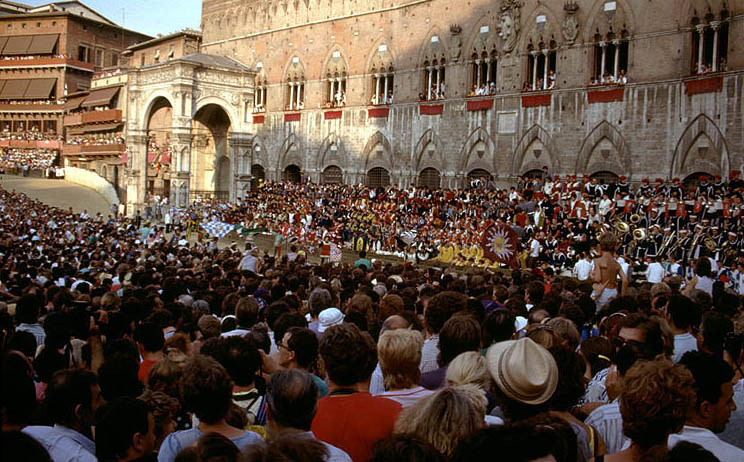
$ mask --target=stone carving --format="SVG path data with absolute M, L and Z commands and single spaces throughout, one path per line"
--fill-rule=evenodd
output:
M 454 24 L 450 26 L 450 32 L 452 36 L 450 42 L 450 46 L 449 51 L 450 61 L 457 62 L 461 55 L 462 44 L 461 31 L 461 27 Z
M 575 42 L 579 29 L 579 21 L 576 15 L 576 13 L 579 7 L 574 0 L 568 0 L 564 6 L 564 10 L 566 13 L 562 27 L 562 35 L 568 44 L 572 44 Z
M 521 4 L 519 0 L 502 0 L 501 11 L 497 28 L 498 34 L 503 42 L 502 48 L 503 52 L 508 53 L 512 51 L 516 45 L 520 31 L 521 11 Z

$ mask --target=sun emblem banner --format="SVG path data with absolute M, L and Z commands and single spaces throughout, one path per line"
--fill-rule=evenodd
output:
M 484 257 L 492 261 L 512 266 L 516 265 L 516 259 L 518 251 L 518 237 L 516 231 L 505 225 L 494 225 L 487 229 L 483 234 L 481 245 L 484 251 Z

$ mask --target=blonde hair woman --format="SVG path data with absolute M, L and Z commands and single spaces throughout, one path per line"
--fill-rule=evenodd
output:
M 469 351 L 462 353 L 452 360 L 447 370 L 446 377 L 446 382 L 448 386 L 452 386 L 472 384 L 480 388 L 485 391 L 489 390 L 491 385 L 491 377 L 488 371 L 485 358 L 478 352 Z
M 407 434 L 416 436 L 428 442 L 447 458 L 451 457 L 456 447 L 464 438 L 485 426 L 485 416 L 487 401 L 484 391 L 475 385 L 462 385 L 442 389 L 402 411 L 395 425 L 393 434 Z
M 422 398 L 430 395 L 434 392 L 418 385 L 421 378 L 421 373 L 419 367 L 421 360 L 421 353 L 424 341 L 420 332 L 406 329 L 396 329 L 383 332 L 378 342 L 378 357 L 386 391 L 380 395 L 398 402 L 405 408 L 412 405 Z

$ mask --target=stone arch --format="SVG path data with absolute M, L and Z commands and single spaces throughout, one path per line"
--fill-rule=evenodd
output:
M 563 42 L 563 37 L 561 33 L 561 18 L 563 15 L 556 12 L 544 2 L 540 2 L 529 14 L 522 14 L 522 22 L 523 28 L 518 41 L 519 45 L 518 51 L 522 52 L 528 49 L 529 45 L 533 44 L 536 48 L 541 41 L 548 45 L 553 41 L 557 43 Z M 546 22 L 542 31 L 538 30 L 536 20 L 539 15 L 546 15 Z M 547 45 L 545 48 L 554 48 Z
M 340 139 L 337 134 L 334 132 L 328 135 L 323 141 L 318 151 L 317 159 L 318 161 L 316 168 L 321 171 L 331 165 L 337 165 L 342 166 L 346 165 L 345 158 L 345 152 Z M 337 149 L 333 149 L 334 145 Z
M 543 165 L 548 165 L 549 171 L 555 173 L 560 172 L 560 162 L 557 148 L 551 136 L 543 127 L 538 124 L 533 124 L 524 134 L 517 145 L 512 160 L 512 175 L 518 175 L 535 168 L 541 169 Z M 538 153 L 533 149 L 539 149 L 534 146 L 537 140 L 548 153 L 542 152 Z M 542 155 L 547 153 L 547 157 Z
M 292 54 L 290 58 L 285 66 L 283 76 L 286 81 L 296 81 L 300 82 L 306 80 L 306 72 L 304 64 L 302 59 L 296 54 Z
M 148 125 L 149 119 L 153 112 L 153 108 L 162 103 L 161 101 L 159 104 L 158 100 L 165 99 L 172 109 L 176 107 L 172 97 L 171 93 L 166 90 L 157 90 L 149 96 L 145 105 L 143 106 L 145 109 L 142 113 L 142 119 L 139 127 L 147 127 Z
M 730 160 L 729 153 L 725 138 L 714 121 L 704 114 L 700 114 L 688 125 L 676 145 L 669 175 L 671 177 L 677 176 L 682 177 L 698 171 L 705 171 L 727 177 L 730 166 Z M 696 152 L 694 148 L 698 148 Z
M 679 19 L 680 23 L 685 25 L 689 24 L 694 25 L 691 21 L 696 18 L 702 22 L 706 22 L 711 19 L 716 20 L 726 19 L 720 15 L 725 10 L 730 16 L 731 12 L 728 5 L 732 2 L 724 0 L 685 0 L 683 6 L 678 9 L 681 16 Z
M 394 70 L 396 68 L 395 63 L 395 56 L 389 43 L 385 38 L 381 37 L 373 43 L 375 43 L 371 50 L 370 55 L 367 61 L 366 69 L 372 72 L 378 72 L 382 69 L 386 71 Z M 381 53 L 379 50 L 383 44 L 386 48 L 385 52 Z
M 488 132 L 481 127 L 476 127 L 471 133 L 466 140 L 461 149 L 459 155 L 459 170 L 464 173 L 477 169 L 483 169 L 489 172 L 494 172 L 495 168 L 495 145 Z M 476 149 L 476 147 L 483 147 L 483 150 Z
M 610 123 L 604 120 L 593 129 L 584 140 L 580 149 L 577 159 L 575 173 L 584 173 L 591 174 L 595 172 L 605 170 L 622 174 L 630 177 L 632 173 L 632 162 L 630 148 L 622 134 Z M 610 149 L 610 154 L 598 150 L 605 148 L 599 144 L 602 143 Z
M 342 48 L 338 45 L 334 45 L 328 53 L 327 53 L 321 73 L 320 78 L 322 79 L 332 77 L 346 77 L 348 74 L 348 61 Z M 334 59 L 334 55 L 337 51 L 340 55 L 338 59 Z
M 257 135 L 252 138 L 252 163 L 261 165 L 265 168 L 268 164 L 268 157 L 269 153 L 266 149 L 266 144 L 260 136 Z
M 479 54 L 483 52 L 489 53 L 497 49 L 498 34 L 495 25 L 488 17 L 484 17 L 476 23 L 467 42 L 465 49 L 464 57 L 467 61 L 473 53 Z M 481 32 L 481 27 L 488 26 L 488 32 L 486 33 Z
M 445 36 L 435 25 L 426 36 L 427 37 L 426 41 L 421 48 L 419 55 L 418 64 L 420 64 L 426 61 L 441 60 L 447 60 L 447 51 L 448 49 L 444 40 Z M 437 42 L 431 42 L 434 36 L 438 38 Z
M 301 169 L 303 168 L 302 155 L 302 147 L 299 138 L 294 133 L 290 133 L 283 143 L 279 152 L 279 161 L 277 165 L 277 172 L 280 173 L 284 171 L 289 165 L 297 165 Z
M 582 35 L 584 42 L 589 43 L 594 42 L 594 37 L 597 33 L 606 38 L 607 34 L 611 31 L 617 34 L 626 29 L 631 35 L 634 30 L 635 21 L 632 9 L 627 0 L 615 0 L 616 4 L 616 10 L 611 20 L 604 11 L 604 6 L 607 0 L 595 0 L 594 4 L 590 8 L 587 13 L 587 18 Z
M 443 155 L 441 142 L 438 136 L 432 129 L 428 129 L 419 139 L 414 149 L 413 170 L 417 172 L 429 167 L 434 168 L 441 172 L 445 169 L 446 165 Z M 428 148 L 433 146 L 433 151 Z
M 368 171 L 376 167 L 380 167 L 384 168 L 390 172 L 394 170 L 394 164 L 392 154 L 392 148 L 388 139 L 380 131 L 376 131 L 370 138 L 364 148 L 362 158 L 364 161 L 364 172 Z M 379 146 L 383 147 L 381 150 L 375 149 Z
M 218 106 L 223 110 L 230 120 L 230 125 L 235 131 L 239 125 L 234 122 L 241 120 L 240 119 L 235 112 L 234 106 L 220 97 L 213 96 L 209 96 L 199 99 L 193 107 L 192 118 L 203 108 L 211 104 Z

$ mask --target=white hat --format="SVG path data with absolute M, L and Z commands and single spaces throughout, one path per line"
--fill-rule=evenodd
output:
M 321 311 L 318 317 L 319 323 L 318 332 L 322 333 L 330 327 L 341 324 L 343 322 L 345 315 L 337 308 L 328 308 L 322 311 Z

